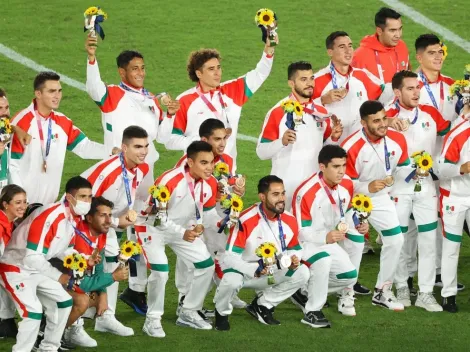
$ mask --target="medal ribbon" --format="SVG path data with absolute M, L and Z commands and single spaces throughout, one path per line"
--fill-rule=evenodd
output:
M 279 234 L 279 238 L 281 246 L 281 249 L 283 253 L 287 251 L 287 248 L 284 236 L 284 233 L 282 225 L 281 216 L 282 215 L 278 214 L 277 218 Z M 262 208 L 262 203 L 260 203 L 259 208 L 259 210 L 261 214 L 267 225 L 273 234 L 275 238 L 277 238 L 276 237 L 270 226 L 268 219 Z
M 37 111 L 35 111 L 35 115 L 37 124 L 38 127 L 40 140 L 43 159 L 43 162 L 46 163 L 48 155 L 49 155 L 52 137 L 52 119 L 50 116 L 48 119 L 48 130 L 47 139 L 45 143 L 44 140 L 44 135 L 42 127 L 42 124 Z
M 196 202 L 195 189 L 195 183 L 194 183 L 192 178 L 189 173 L 189 171 L 185 171 L 185 177 L 187 181 L 191 196 L 192 196 L 195 205 L 196 219 L 197 224 L 202 224 L 203 199 L 203 185 L 204 181 L 202 179 L 201 182 L 201 187 L 199 203 L 197 200 Z
M 443 111 L 444 94 L 443 83 L 441 79 L 440 83 L 440 102 L 438 107 L 436 100 L 426 77 L 422 71 L 420 71 L 419 74 L 424 86 L 425 87 L 434 107 L 437 109 L 441 112 Z
M 337 204 L 333 197 L 329 188 L 325 182 L 323 178 L 323 174 L 320 171 L 319 176 L 320 182 L 323 188 L 329 199 L 334 211 L 337 212 L 337 209 L 339 209 L 340 217 L 341 222 L 345 222 L 345 216 L 340 196 L 339 189 L 337 190 L 338 196 L 338 202 Z
M 224 101 L 221 93 L 219 89 L 218 94 L 219 101 L 222 109 L 222 115 L 207 98 L 201 90 L 199 86 L 196 90 L 196 91 L 198 95 L 209 109 L 219 120 L 223 121 L 225 115 L 226 124 L 227 122 L 227 127 L 230 127 L 230 123 L 227 116 L 226 111 L 227 105 Z
M 338 89 L 337 81 L 336 76 L 336 70 L 332 62 L 330 62 L 330 67 L 329 65 L 330 71 L 330 73 L 332 77 L 332 85 L 334 89 Z M 348 73 L 348 77 L 346 83 L 346 89 L 350 90 L 349 89 L 349 84 L 350 76 Z
M 386 136 L 383 137 L 384 145 L 384 152 L 385 166 L 386 170 L 385 170 L 387 175 L 391 175 L 391 169 L 389 155 L 387 146 L 386 141 Z M 362 131 L 365 138 L 372 148 L 378 157 L 381 162 L 382 163 L 383 163 L 381 158 L 369 139 L 368 138 L 365 132 L 365 131 L 363 127 Z
M 120 154 L 120 158 L 122 173 L 123 180 L 125 188 L 127 200 L 128 205 L 131 210 L 132 207 L 132 202 L 133 204 L 132 197 L 131 188 L 129 182 L 127 170 L 125 166 L 124 157 L 122 151 Z M 134 177 L 132 190 L 134 190 L 134 186 L 136 179 L 137 175 Z
M 94 243 L 84 234 L 76 227 L 75 222 L 72 215 L 71 214 L 68 202 L 67 200 L 64 200 L 64 204 L 66 216 L 67 220 L 73 228 L 75 233 L 76 234 L 80 236 L 91 248 L 95 248 L 96 244 Z
M 415 116 L 411 122 L 410 120 L 411 125 L 414 125 L 417 121 L 418 117 L 419 109 L 420 108 L 416 107 Z M 400 112 L 401 109 L 398 101 L 395 101 L 395 105 L 398 111 Z
M 140 90 L 135 89 L 129 86 L 122 82 L 120 82 L 119 86 L 123 89 L 130 92 L 139 94 L 150 99 L 152 99 L 156 98 L 156 96 L 150 93 L 147 89 L 143 88 Z

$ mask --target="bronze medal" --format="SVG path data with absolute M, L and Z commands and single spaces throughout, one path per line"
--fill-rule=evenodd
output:
M 47 163 L 44 159 L 43 164 L 43 172 L 46 173 L 47 171 Z
M 162 105 L 167 106 L 169 105 L 172 99 L 171 98 L 168 94 L 165 94 L 161 97 L 161 101 Z
M 230 137 L 232 133 L 232 129 L 233 128 L 230 127 L 226 128 L 226 132 L 228 137 Z
M 337 226 L 338 231 L 343 232 L 341 233 L 346 233 L 349 229 L 349 224 L 343 221 L 341 221 Z
M 246 182 L 245 176 L 241 176 L 237 178 L 236 179 L 235 183 L 237 187 L 242 188 L 245 186 Z
M 204 231 L 204 226 L 201 224 L 199 224 L 194 227 L 194 231 L 199 235 L 201 235 Z
M 135 210 L 131 209 L 130 209 L 127 214 L 127 219 L 131 222 L 135 222 L 137 219 L 137 212 Z
M 394 183 L 394 177 L 390 175 L 387 175 L 384 180 L 387 187 L 391 187 Z
M 406 120 L 402 120 L 403 124 L 403 131 L 407 131 L 409 129 L 410 125 L 410 122 L 407 118 Z

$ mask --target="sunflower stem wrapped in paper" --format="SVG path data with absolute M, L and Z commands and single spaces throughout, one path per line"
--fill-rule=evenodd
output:
M 0 141 L 4 143 L 6 143 L 10 141 L 12 133 L 12 129 L 10 124 L 10 120 L 6 117 L 2 117 L 1 119 L 0 117 Z
M 220 200 L 220 203 L 223 209 L 226 216 L 220 223 L 218 233 L 223 233 L 228 234 L 229 230 L 235 225 L 236 225 L 239 219 L 241 211 L 243 210 L 243 202 L 241 198 L 237 195 L 233 193 L 229 193 L 223 195 Z
M 373 208 L 371 198 L 363 194 L 356 194 L 351 201 L 351 205 L 354 212 L 353 215 L 353 222 L 356 227 L 364 223 L 367 223 L 367 220 L 370 215 Z
M 271 46 L 276 46 L 277 26 L 277 17 L 275 13 L 271 10 L 267 8 L 263 8 L 258 10 L 255 16 L 255 22 L 257 26 L 261 28 L 263 32 L 263 36 L 262 37 L 264 43 L 265 41 L 265 35 L 269 37 Z
M 450 93 L 452 96 L 456 96 L 460 99 L 462 99 L 463 104 L 470 104 L 470 64 L 466 64 L 464 71 L 464 79 L 462 80 L 457 80 L 451 85 L 450 89 Z
M 168 203 L 170 200 L 170 193 L 167 187 L 163 185 L 158 185 L 156 186 L 154 185 L 149 188 L 149 193 L 151 196 L 151 201 L 153 204 L 152 210 L 156 215 L 155 219 L 154 226 L 159 226 L 163 222 L 165 222 L 168 216 L 168 212 L 167 211 L 168 207 Z
M 288 99 L 282 102 L 281 106 L 286 114 L 286 126 L 290 129 L 296 131 L 300 125 L 305 124 L 303 120 L 303 106 L 299 102 Z
M 105 21 L 108 17 L 107 13 L 106 13 L 99 7 L 93 6 L 86 9 L 84 13 L 84 33 L 88 30 L 91 37 L 96 37 L 96 32 L 103 41 L 105 37 L 104 31 L 100 24 Z
M 432 173 L 433 160 L 430 154 L 424 151 L 420 151 L 418 152 L 414 152 L 411 156 L 412 162 L 412 167 L 415 169 L 404 179 L 408 183 L 412 180 L 410 179 L 415 179 L 416 181 L 414 189 L 414 192 L 420 192 L 422 189 L 422 181 Z M 433 180 L 435 177 L 433 174 Z
M 123 266 L 128 265 L 130 260 L 136 261 L 139 257 L 142 252 L 142 249 L 139 243 L 133 241 L 127 240 L 125 241 L 124 241 L 120 248 L 120 252 L 118 256 L 118 261 L 121 266 Z
M 276 264 L 276 259 L 277 249 L 275 244 L 270 242 L 265 242 L 257 248 L 255 252 L 257 256 L 261 258 L 260 261 L 260 268 L 257 270 L 260 272 L 262 271 L 261 267 L 266 268 L 267 272 L 268 285 L 272 285 L 275 284 L 274 275 L 274 267 Z
M 80 285 L 80 283 L 85 276 L 85 272 L 87 268 L 87 262 L 85 257 L 78 253 L 75 253 L 68 255 L 64 258 L 63 262 L 63 266 L 71 271 L 71 279 L 69 285 L 70 290 L 73 285 Z

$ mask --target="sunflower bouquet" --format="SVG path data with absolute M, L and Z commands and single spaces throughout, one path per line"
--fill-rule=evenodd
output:
M 81 280 L 84 278 L 87 267 L 87 262 L 84 256 L 78 253 L 75 253 L 68 255 L 64 258 L 63 262 L 63 266 L 71 271 L 72 273 L 71 279 L 73 284 L 80 285 Z
M 154 226 L 161 225 L 162 221 L 166 221 L 168 213 L 167 214 L 168 203 L 170 200 L 170 194 L 169 190 L 166 186 L 162 185 L 154 185 L 149 188 L 149 193 L 151 196 L 151 202 L 152 202 L 156 212 L 156 216 Z
M 96 32 L 100 36 L 103 41 L 105 36 L 104 31 L 100 24 L 106 20 L 107 20 L 108 16 L 100 7 L 93 6 L 86 9 L 84 13 L 84 32 L 89 31 L 91 37 L 96 37 Z
M 361 224 L 366 223 L 368 218 L 370 215 L 373 208 L 371 198 L 363 194 L 358 194 L 353 197 L 351 204 L 353 211 L 354 209 L 353 219 L 355 226 L 359 226 Z
M 234 226 L 239 221 L 240 214 L 243 209 L 244 204 L 242 199 L 237 195 L 233 193 L 229 193 L 223 195 L 220 200 L 220 203 L 226 215 L 226 217 L 221 221 L 218 232 L 220 233 L 224 232 L 224 233 L 228 234 L 230 228 Z
M 127 240 L 122 243 L 122 244 L 120 248 L 120 253 L 118 256 L 118 260 L 120 264 L 120 265 L 125 266 L 124 265 L 128 264 L 129 260 L 133 257 L 139 256 L 142 252 L 142 249 L 139 243 L 133 241 Z
M 0 141 L 5 143 L 9 141 L 11 139 L 12 129 L 10 124 L 10 120 L 6 117 L 2 117 L 1 119 L 0 117 Z
M 255 21 L 256 25 L 262 29 L 262 39 L 264 43 L 267 37 L 269 37 L 271 47 L 276 45 L 275 39 L 277 35 L 277 17 L 275 13 L 271 10 L 267 8 L 263 8 L 258 10 L 255 16 Z
M 424 151 L 415 152 L 411 155 L 412 163 L 412 167 L 415 169 L 406 177 L 405 181 L 409 183 L 412 178 L 416 180 L 414 191 L 416 192 L 420 192 L 422 188 L 422 183 L 425 178 L 429 176 L 432 172 L 433 160 L 430 154 Z
M 274 266 L 276 263 L 276 257 L 277 249 L 275 244 L 270 242 L 264 242 L 257 248 L 255 252 L 257 256 L 261 258 L 260 261 L 260 267 L 262 263 L 262 267 L 267 269 L 268 284 L 271 285 L 275 283 L 274 276 L 273 277 L 274 271 Z
M 296 131 L 299 126 L 306 123 L 303 120 L 303 106 L 299 102 L 288 99 L 280 103 L 286 115 L 286 126 L 290 129 Z
M 214 167 L 213 175 L 216 179 L 220 181 L 221 179 L 225 177 L 228 178 L 230 175 L 229 166 L 224 162 L 218 162 Z

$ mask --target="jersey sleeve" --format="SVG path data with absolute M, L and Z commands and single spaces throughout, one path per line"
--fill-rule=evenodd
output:
M 454 135 L 452 132 L 446 136 L 443 147 L 438 166 L 439 176 L 443 178 L 448 178 L 455 177 L 460 175 L 460 166 L 467 160 L 462 160 L 461 155 L 462 151 L 468 149 L 468 139 L 470 136 L 469 130 L 467 129 L 460 133 Z M 460 126 L 456 126 L 455 129 L 456 129 Z
M 282 120 L 284 116 L 284 110 L 279 106 L 271 110 L 267 115 L 264 122 L 263 126 L 257 145 L 256 150 L 258 157 L 262 160 L 266 160 L 271 159 L 285 147 L 282 143 L 282 137 L 284 137 L 280 135 L 280 125 Z
M 420 106 L 421 110 L 429 114 L 432 118 L 436 124 L 437 132 L 438 136 L 443 136 L 445 135 L 450 131 L 451 127 L 451 121 L 449 121 L 445 120 L 440 112 L 433 106 L 427 105 L 424 105 Z

